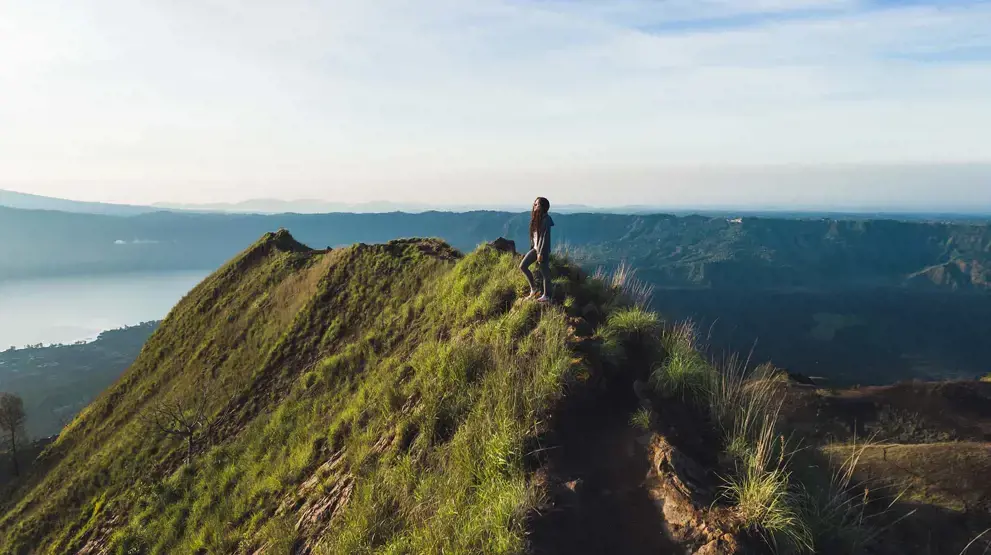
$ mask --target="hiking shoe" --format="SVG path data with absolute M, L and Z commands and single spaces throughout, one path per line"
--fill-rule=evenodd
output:
M 545 295 L 543 295 L 536 300 L 539 302 L 546 303 L 551 302 L 551 298 Z

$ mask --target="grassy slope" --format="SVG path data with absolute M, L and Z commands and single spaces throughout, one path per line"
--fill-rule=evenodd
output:
M 532 304 L 512 305 L 521 285 L 512 258 L 484 248 L 456 262 L 448 246 L 433 242 L 402 242 L 313 253 L 282 232 L 268 235 L 198 286 L 175 308 L 126 374 L 73 422 L 41 462 L 51 470 L 24 485 L 0 518 L 0 552 L 64 553 L 79 550 L 170 553 L 251 551 L 263 547 L 276 554 L 301 541 L 325 552 L 514 552 L 523 548 L 523 515 L 538 494 L 527 481 L 522 449 L 576 366 L 564 312 Z M 140 417 L 157 401 L 191 395 L 209 385 L 225 394 L 213 396 L 209 411 L 216 419 L 190 466 L 182 466 L 183 445 L 177 440 L 152 433 Z
M 860 459 L 860 471 L 903 489 L 905 501 L 926 504 L 957 512 L 991 510 L 991 486 L 986 478 L 991 475 L 991 444 L 976 442 L 957 442 L 953 443 L 897 444 L 868 445 Z M 843 446 L 834 446 L 827 450 L 841 455 L 845 454 Z

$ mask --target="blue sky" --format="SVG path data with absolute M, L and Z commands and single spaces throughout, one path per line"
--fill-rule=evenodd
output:
M 991 1 L 795 0 L 373 0 L 198 1 L 96 0 L 91 2 L 0 0 L 0 188 L 89 200 L 203 202 L 265 197 L 501 204 L 542 194 L 569 203 L 684 206 L 991 207 Z

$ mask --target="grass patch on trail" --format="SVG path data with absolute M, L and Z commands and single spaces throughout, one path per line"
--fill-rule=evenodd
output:
M 650 409 L 644 408 L 642 407 L 632 414 L 629 421 L 630 425 L 636 429 L 643 431 L 649 431 L 651 427 L 653 415 Z
M 314 253 L 261 242 L 198 287 L 176 307 L 123 378 L 71 424 L 49 455 L 54 469 L 25 486 L 0 520 L 0 552 L 21 552 L 30 546 L 40 553 L 75 552 L 113 518 L 112 535 L 102 538 L 115 553 L 288 552 L 300 542 L 322 553 L 516 553 L 524 550 L 524 517 L 542 494 L 529 482 L 525 451 L 581 362 L 572 351 L 568 320 L 561 308 L 514 302 L 525 286 L 513 258 L 484 247 L 458 260 L 423 253 L 442 248 L 435 243 L 397 242 Z M 220 400 L 209 408 L 218 422 L 189 465 L 181 465 L 182 443 L 150 434 L 137 418 L 157 398 L 190 395 L 206 380 L 225 384 L 236 398 L 230 406 Z M 631 332 L 650 319 L 629 315 Z
M 652 373 L 650 379 L 653 386 L 662 394 L 688 400 L 705 399 L 713 377 L 712 370 L 697 348 L 696 330 L 691 323 L 681 323 L 663 332 L 662 342 L 667 352 L 667 357 L 662 367 Z

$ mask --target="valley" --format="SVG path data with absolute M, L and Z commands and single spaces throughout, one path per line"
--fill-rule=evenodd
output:
M 657 289 L 654 293 L 654 307 L 671 320 L 691 319 L 703 333 L 703 341 L 715 357 L 727 353 L 749 354 L 755 364 L 770 361 L 782 368 L 807 376 L 814 376 L 823 387 L 850 387 L 856 385 L 883 385 L 905 380 L 973 379 L 991 372 L 991 333 L 991 295 L 925 292 L 896 289 L 833 291 L 755 291 L 676 289 Z
M 693 320 L 704 333 L 705 348 L 715 357 L 730 353 L 749 355 L 753 365 L 769 361 L 796 374 L 812 376 L 825 387 L 887 384 L 905 380 L 970 379 L 990 372 L 991 300 L 984 269 L 991 259 L 991 232 L 982 224 L 850 220 L 838 221 L 756 217 L 733 223 L 725 217 L 594 214 L 565 214 L 557 217 L 558 252 L 590 271 L 626 264 L 654 289 L 652 307 L 670 321 Z M 415 235 L 441 237 L 465 252 L 494 236 L 508 236 L 525 246 L 523 215 L 496 212 L 397 214 L 250 215 L 169 213 L 81 214 L 0 208 L 0 228 L 21 238 L 0 247 L 0 344 L 15 346 L 76 342 L 113 328 L 162 318 L 182 295 L 260 230 L 284 225 L 311 244 L 335 246 Z M 98 345 L 54 348 L 6 355 L 0 374 L 0 388 L 28 395 L 30 437 L 49 435 L 119 375 L 138 354 L 143 326 L 129 332 L 134 339 L 106 350 Z M 971 270 L 968 274 L 919 270 L 955 264 L 954 259 Z M 64 387 L 83 379 L 85 388 Z

